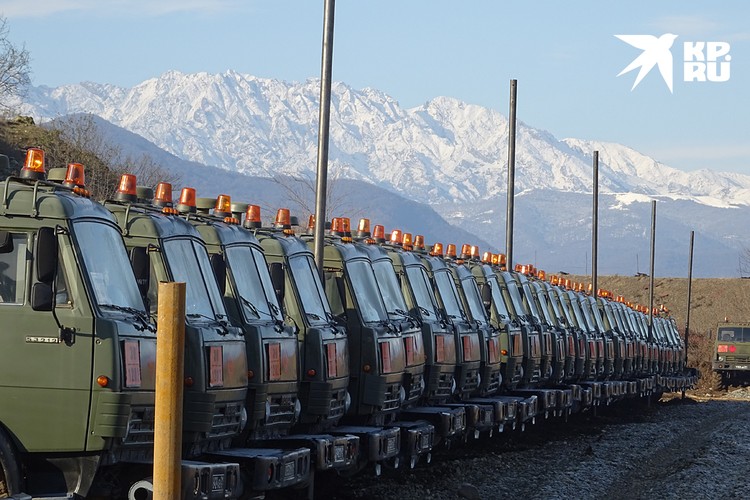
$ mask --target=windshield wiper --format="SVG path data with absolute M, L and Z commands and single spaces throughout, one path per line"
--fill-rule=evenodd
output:
M 430 314 L 429 310 L 423 307 L 418 305 L 418 308 L 420 312 L 423 316 L 430 316 Z
M 305 312 L 306 316 L 307 316 L 315 320 L 316 320 L 320 321 L 324 319 L 315 313 L 305 311 L 307 312 Z
M 240 296 L 240 299 L 243 304 L 247 306 L 256 317 L 256 318 L 260 318 L 260 312 L 256 306 L 251 302 L 249 300 L 242 296 Z
M 389 316 L 390 315 L 399 315 L 407 318 L 411 318 L 411 316 L 405 311 L 399 308 L 397 308 L 392 311 L 388 311 Z
M 226 318 L 226 316 L 222 314 L 218 314 L 214 317 L 207 316 L 201 313 L 187 313 L 185 317 L 192 318 L 200 318 L 205 319 L 212 322 L 216 322 L 222 329 L 222 334 L 225 335 L 229 333 L 229 324 L 226 320 L 218 318 L 221 317 Z
M 139 329 L 138 325 L 134 325 L 139 331 L 143 331 L 147 329 L 154 332 L 154 328 L 150 321 L 150 318 L 146 312 L 133 307 L 125 306 L 114 304 L 99 304 L 99 308 L 106 308 L 128 313 L 136 317 L 140 322 L 142 326 Z

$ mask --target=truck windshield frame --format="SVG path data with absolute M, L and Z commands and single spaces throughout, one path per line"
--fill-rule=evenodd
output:
M 542 287 L 539 283 L 535 282 L 531 283 L 532 291 L 534 297 L 539 304 L 539 308 L 543 317 L 548 325 L 555 327 L 557 326 L 557 319 L 552 317 L 550 313 L 550 306 L 546 297 L 542 290 Z
M 481 297 L 475 279 L 470 275 L 465 277 L 461 281 L 463 290 L 469 307 L 469 311 L 473 319 L 479 322 L 483 325 L 487 325 L 488 321 Z
M 349 280 L 356 303 L 357 302 L 358 310 L 364 323 L 371 323 L 388 322 L 388 317 L 384 301 L 372 266 L 370 262 L 366 260 L 354 260 L 345 263 Z
M 189 322 L 219 321 L 225 319 L 227 316 L 215 278 L 211 273 L 211 266 L 206 249 L 202 245 L 190 238 L 171 238 L 163 241 L 164 256 L 172 277 L 176 281 L 186 282 L 186 315 Z
M 527 280 L 523 280 L 522 282 L 524 302 L 529 312 L 533 318 L 540 322 L 542 321 L 541 315 L 538 310 L 534 298 L 529 282 Z
M 457 291 L 450 270 L 446 268 L 443 270 L 438 270 L 433 273 L 436 286 L 446 314 L 449 319 L 466 319 L 465 314 L 458 301 Z
M 520 291 L 516 282 L 511 276 L 510 280 L 506 279 L 506 287 L 513 303 L 514 308 L 516 312 L 519 316 L 524 316 L 529 314 L 529 312 L 522 298 L 521 299 Z
M 745 328 L 737 326 L 731 327 L 723 327 L 718 327 L 717 338 L 718 342 L 750 342 L 750 328 Z
M 487 277 L 486 279 L 491 291 L 492 301 L 501 320 L 507 322 L 511 320 L 511 315 L 508 309 L 502 294 L 502 290 L 497 277 L 495 274 Z
M 580 329 L 590 333 L 590 329 L 587 322 L 584 320 L 583 312 L 580 307 L 575 292 L 569 291 L 563 293 L 562 291 L 564 299 L 575 317 L 577 325 Z
M 424 268 L 420 266 L 406 266 L 405 271 L 419 310 L 420 315 L 424 318 L 425 316 L 435 322 L 441 318 L 438 313 L 437 300 L 429 283 L 429 278 Z
M 598 307 L 594 298 L 589 296 L 585 299 L 588 304 L 588 309 L 590 309 L 592 317 L 596 324 L 597 329 L 601 332 L 605 332 L 606 330 L 603 319 L 600 314 Z
M 241 307 L 245 320 L 249 323 L 260 320 L 282 321 L 280 309 L 268 271 L 264 255 L 252 245 L 242 245 L 229 245 L 224 249 L 229 271 L 240 299 Z
M 302 255 L 293 255 L 288 258 L 288 263 L 291 276 L 291 281 L 300 303 L 303 315 L 309 325 L 315 325 L 328 324 L 332 316 L 328 301 L 319 279 L 316 279 L 317 273 L 311 256 L 304 254 Z
M 112 225 L 90 220 L 78 220 L 71 223 L 71 234 L 76 244 L 77 251 L 81 258 L 83 271 L 88 283 L 92 301 L 98 305 L 111 305 L 140 312 L 147 316 L 146 309 L 135 279 L 119 229 Z M 99 307 L 101 314 L 109 316 L 123 314 L 116 309 Z
M 403 317 L 408 310 L 404 297 L 397 279 L 395 270 L 390 260 L 376 260 L 372 265 L 381 293 L 388 314 L 397 317 Z

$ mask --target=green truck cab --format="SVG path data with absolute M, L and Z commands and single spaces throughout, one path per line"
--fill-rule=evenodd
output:
M 187 219 L 196 228 L 207 248 L 231 323 L 243 329 L 248 366 L 247 424 L 243 433 L 251 440 L 287 435 L 301 416 L 301 405 L 298 399 L 299 359 L 299 346 L 292 326 L 285 324 L 261 246 L 256 237 L 239 225 L 239 219 L 232 217 L 230 198 L 222 194 L 218 199 L 201 197 L 197 201 L 198 215 L 188 214 Z M 213 216 L 208 214 L 213 209 Z
M 480 292 L 492 326 L 500 333 L 498 351 L 501 367 L 501 383 L 503 388 L 513 390 L 517 388 L 522 379 L 522 368 L 524 353 L 522 332 L 519 324 L 512 320 L 496 273 L 490 261 L 477 262 L 469 261 L 469 266 L 480 288 Z
M 260 206 L 248 205 L 243 227 L 257 237 L 270 268 L 273 287 L 279 299 L 285 323 L 292 327 L 300 352 L 300 371 L 299 400 L 301 404 L 301 416 L 287 440 L 307 445 L 313 444 L 315 470 L 347 470 L 355 466 L 360 459 L 360 436 L 337 431 L 339 424 L 351 405 L 349 390 L 349 341 L 346 329 L 335 322 L 319 276 L 316 270 L 313 255 L 305 241 L 295 235 L 291 229 L 288 210 L 282 208 L 277 214 L 275 227 L 261 228 Z
M 532 324 L 530 316 L 525 307 L 518 283 L 513 274 L 507 271 L 500 271 L 497 275 L 504 295 L 507 295 L 506 305 L 511 315 L 511 321 L 516 323 L 520 326 L 522 334 L 524 358 L 521 370 L 521 379 L 520 386 L 529 387 L 535 386 L 543 380 L 541 366 L 542 357 L 540 332 Z
M 27 493 L 37 496 L 84 495 L 101 485 L 104 469 L 124 474 L 122 464 L 152 460 L 153 449 L 156 331 L 147 313 L 115 220 L 105 208 L 89 198 L 82 183 L 83 167 L 74 163 L 68 172 L 80 170 L 81 180 L 71 177 L 63 184 L 44 181 L 43 151 L 35 149 L 30 151 L 20 177 L 8 177 L 3 184 L 3 200 L 0 209 L 0 319 L 6 326 L 0 357 L 0 450 L 0 483 L 5 485 L 5 494 Z
M 247 364 L 244 335 L 241 329 L 231 325 L 210 263 L 208 252 L 197 230 L 174 208 L 158 206 L 161 200 L 154 200 L 154 205 L 145 200 L 139 201 L 135 193 L 135 177 L 124 173 L 115 200 L 108 200 L 104 205 L 114 214 L 129 250 L 141 248 L 147 251 L 151 271 L 147 296 L 151 314 L 157 314 L 158 281 L 186 282 L 185 379 L 183 406 L 183 456 L 192 457 L 230 447 L 246 420 Z M 195 210 L 195 191 L 186 187 L 176 208 L 189 212 Z

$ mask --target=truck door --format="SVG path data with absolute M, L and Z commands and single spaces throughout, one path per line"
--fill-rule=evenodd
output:
M 32 309 L 32 294 L 39 281 L 34 263 L 37 251 L 35 247 L 36 232 L 11 232 L 11 246 L 0 249 L 0 320 L 2 324 L 0 358 L 0 420 L 19 440 L 27 451 L 75 451 L 85 449 L 92 377 L 91 368 L 93 322 L 81 281 L 68 279 L 72 275 L 76 276 L 76 263 L 67 237 L 54 235 L 60 244 L 59 258 L 56 275 L 52 279 L 57 300 L 56 313 L 61 324 L 74 331 L 67 339 L 63 337 L 51 310 Z

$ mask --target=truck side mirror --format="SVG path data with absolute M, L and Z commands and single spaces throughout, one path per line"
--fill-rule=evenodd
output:
M 226 293 L 226 283 L 227 271 L 226 262 L 222 254 L 215 253 L 210 256 L 210 262 L 211 266 L 222 296 Z
M 489 310 L 491 305 L 492 295 L 492 289 L 487 283 L 481 285 L 481 297 L 485 308 Z
M 49 285 L 51 285 L 55 277 L 58 263 L 58 242 L 54 227 L 43 227 L 38 230 L 34 252 L 36 275 L 39 282 Z
M 139 291 L 142 297 L 147 297 L 150 285 L 150 269 L 151 271 L 150 261 L 146 247 L 132 247 L 129 257 Z
M 0 231 L 0 254 L 12 253 L 13 249 L 13 242 L 11 234 L 9 231 L 4 231 Z
M 270 271 L 271 279 L 277 299 L 282 304 L 285 294 L 285 278 L 283 266 L 281 263 L 275 262 L 270 264 Z
M 38 282 L 33 284 L 31 291 L 31 306 L 33 311 L 52 311 L 53 307 L 53 296 L 51 284 Z

